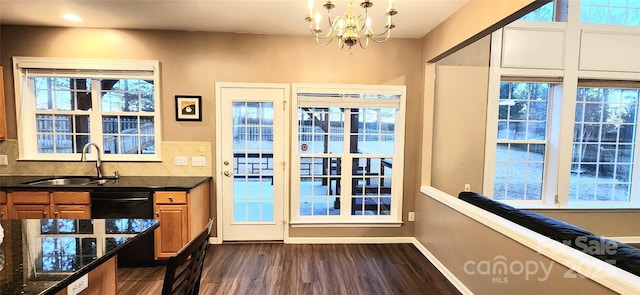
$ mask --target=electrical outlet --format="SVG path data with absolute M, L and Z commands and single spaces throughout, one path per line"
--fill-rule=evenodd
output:
M 84 290 L 87 289 L 88 285 L 88 274 L 85 274 L 77 280 L 71 283 L 67 286 L 67 292 L 66 294 L 70 295 L 74 295 L 78 294 Z
M 192 166 L 195 167 L 205 167 L 206 165 L 206 157 L 202 156 L 193 156 L 192 159 Z
M 464 183 L 464 191 L 468 192 L 471 191 L 471 187 L 470 184 L 466 183 L 465 185 Z
M 188 166 L 188 157 L 184 156 L 177 156 L 174 158 L 175 166 Z
M 0 165 L 5 166 L 9 165 L 8 164 L 8 159 L 7 155 L 0 155 Z
M 408 221 L 415 221 L 415 212 L 409 212 L 408 215 Z

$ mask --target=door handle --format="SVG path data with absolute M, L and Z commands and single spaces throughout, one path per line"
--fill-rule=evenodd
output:
M 225 171 L 223 172 L 224 176 L 230 177 L 232 175 L 230 171 Z

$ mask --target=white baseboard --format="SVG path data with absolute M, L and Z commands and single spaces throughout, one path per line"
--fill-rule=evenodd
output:
M 210 237 L 209 240 L 209 244 L 221 244 L 221 240 L 218 239 L 218 237 Z
M 414 237 L 290 237 L 285 239 L 284 243 L 289 244 L 382 244 L 405 243 L 413 243 Z
M 413 244 L 440 272 L 464 295 L 471 295 L 474 293 L 464 285 L 464 283 L 457 278 L 453 273 L 449 271 L 447 267 L 443 264 L 425 247 L 420 243 L 417 239 L 413 238 Z

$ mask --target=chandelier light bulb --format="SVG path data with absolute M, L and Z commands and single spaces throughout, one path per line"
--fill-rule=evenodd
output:
M 314 5 L 313 0 L 309 0 L 308 3 L 309 16 L 313 15 L 312 13 L 313 7 Z
M 320 26 L 320 24 L 321 16 L 319 12 L 316 12 L 315 19 L 315 27 L 316 31 L 318 31 Z

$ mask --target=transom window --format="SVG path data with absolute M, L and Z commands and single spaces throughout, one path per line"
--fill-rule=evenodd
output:
M 580 14 L 581 22 L 585 23 L 604 24 L 619 25 L 636 26 L 640 26 L 640 0 L 580 0 Z
M 157 67 L 157 62 L 143 62 L 121 63 L 114 61 L 95 61 L 65 60 L 42 58 L 15 58 L 16 76 L 22 86 L 16 89 L 21 116 L 20 133 L 20 158 L 25 159 L 54 160 L 78 160 L 83 146 L 90 142 L 97 143 L 102 149 L 106 160 L 159 160 L 160 127 Z
M 300 86 L 296 88 L 297 103 L 294 149 L 297 153 L 293 157 L 296 162 L 293 166 L 292 175 L 299 175 L 299 181 L 293 182 L 294 208 L 294 221 L 339 222 L 387 221 L 396 222 L 401 221 L 403 160 L 401 152 L 404 140 L 404 105 L 403 101 L 404 87 L 390 86 L 371 87 L 363 86 L 334 86 L 325 88 L 320 87 Z

